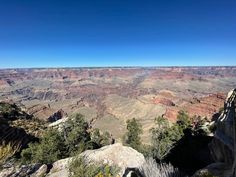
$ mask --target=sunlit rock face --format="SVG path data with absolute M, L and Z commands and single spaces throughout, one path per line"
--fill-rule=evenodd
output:
M 117 143 L 112 145 L 105 146 L 99 149 L 93 150 L 88 150 L 79 155 L 85 158 L 88 163 L 108 164 L 112 166 L 114 165 L 118 167 L 119 167 L 119 175 L 122 176 L 126 177 L 130 172 L 137 172 L 140 167 L 146 163 L 145 159 L 143 155 L 132 148 L 130 147 L 124 146 L 121 144 Z M 71 163 L 72 158 L 67 158 L 65 159 L 59 160 L 54 163 L 53 162 L 52 168 L 47 176 L 50 177 L 54 177 L 61 176 L 65 177 L 69 176 L 69 172 L 68 170 L 70 161 Z
M 120 173 L 119 171 L 120 176 L 125 176 L 131 171 L 135 169 L 137 170 L 143 165 L 146 163 L 144 156 L 142 154 L 130 147 L 124 146 L 120 143 L 116 143 L 116 144 L 105 146 L 99 149 L 95 150 L 88 150 L 82 153 L 81 156 L 85 157 L 89 162 L 103 163 L 104 164 L 115 165 L 119 167 L 120 169 Z
M 229 92 L 224 105 L 224 109 L 222 113 L 216 122 L 216 129 L 213 140 L 212 141 L 209 146 L 213 158 L 215 162 L 215 163 L 211 164 L 201 171 L 198 172 L 199 174 L 204 172 L 204 174 L 206 170 L 210 173 L 216 176 L 223 177 L 235 177 L 236 175 L 236 120 L 235 110 L 236 96 L 236 89 L 234 89 Z
M 80 157 L 84 157 L 88 164 L 108 164 L 112 166 L 116 165 L 119 169 L 119 176 L 127 177 L 131 174 L 140 174 L 139 170 L 142 165 L 146 164 L 146 161 L 143 155 L 130 147 L 124 146 L 122 144 L 116 143 L 116 144 L 105 146 L 99 149 L 93 150 L 88 150 L 79 155 Z M 42 176 L 51 177 L 69 177 L 70 175 L 69 170 L 69 166 L 73 159 L 73 157 L 68 157 L 70 158 L 61 159 L 53 163 L 50 168 L 46 165 L 35 164 L 31 164 L 23 166 L 19 166 L 5 169 L 0 172 L 0 177 L 4 177 L 9 176 L 7 177 L 23 176 L 38 177 Z

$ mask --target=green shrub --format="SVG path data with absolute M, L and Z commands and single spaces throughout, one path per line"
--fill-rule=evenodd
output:
M 91 139 L 90 136 L 90 135 L 87 130 L 88 130 L 88 124 L 85 120 L 82 114 L 76 114 L 75 116 L 71 116 L 69 120 L 66 122 L 62 131 L 63 136 L 65 140 L 65 142 L 66 150 L 69 156 L 72 156 L 78 153 L 82 152 L 87 149 L 91 149 L 90 143 L 89 143 Z
M 95 128 L 91 133 L 91 142 L 93 143 L 99 148 L 103 146 L 111 144 L 111 140 L 112 138 L 109 132 L 106 131 L 105 133 L 101 133 L 99 129 Z
M 92 163 L 89 163 L 88 160 L 85 159 L 81 157 L 75 157 L 77 158 L 73 158 L 72 162 L 70 163 L 69 168 L 70 176 L 73 177 L 112 177 L 117 175 L 119 171 L 119 168 L 115 166 L 103 165 L 96 164 Z
M 152 145 L 153 147 L 152 152 L 154 157 L 160 159 L 158 160 L 162 160 L 168 153 L 172 147 L 175 142 L 175 133 L 176 133 L 170 126 L 168 122 L 165 118 L 161 117 L 158 117 L 155 119 L 156 127 L 151 130 L 152 134 Z
M 139 150 L 139 152 L 143 154 L 144 156 L 144 157 L 148 158 L 149 157 L 153 157 L 153 149 L 152 145 L 148 144 L 142 144 Z
M 143 131 L 142 128 L 141 124 L 134 118 L 130 120 L 127 120 L 127 128 L 128 132 L 125 135 L 124 140 L 124 144 L 126 144 L 139 151 L 141 147 L 141 138 L 140 136 Z
M 46 127 L 45 122 L 39 120 L 34 118 L 35 119 L 19 119 L 9 122 L 9 126 L 10 124 L 11 126 L 24 129 L 26 132 L 26 133 L 38 138 L 42 137 L 44 132 L 46 129 Z
M 157 158 L 160 160 L 164 159 L 164 158 L 169 152 L 173 147 L 176 142 L 184 135 L 184 130 L 190 127 L 191 126 L 191 122 L 189 117 L 187 113 L 183 111 L 179 111 L 177 118 L 177 122 L 172 125 L 170 125 L 170 124 L 166 118 L 158 116 L 155 120 L 155 128 L 151 129 L 152 135 L 152 147 L 153 145 L 152 151 L 153 157 Z
M 189 127 L 191 124 L 190 118 L 188 114 L 186 114 L 188 113 L 182 110 L 181 109 L 178 113 L 177 118 L 177 122 L 176 122 L 181 129 L 183 130 Z
M 10 121 L 18 119 L 29 119 L 33 117 L 29 115 L 25 112 L 20 109 L 16 104 L 12 104 L 4 102 L 0 102 L 0 117 L 2 117 L 8 121 Z
M 64 127 L 59 131 L 55 129 L 51 129 L 47 130 L 38 143 L 29 144 L 29 148 L 23 150 L 21 154 L 23 164 L 24 163 L 31 163 L 29 162 L 38 163 L 45 163 L 47 164 L 63 158 L 69 157 L 82 152 L 88 149 L 93 149 L 90 140 L 90 135 L 87 130 L 88 129 L 88 125 L 83 116 L 78 114 L 69 119 L 64 125 Z
M 51 129 L 45 133 L 43 137 L 40 141 L 39 143 L 29 144 L 29 148 L 22 150 L 21 155 L 23 164 L 24 163 L 41 163 L 48 164 L 53 162 L 64 157 L 65 157 L 64 141 L 62 136 L 59 134 L 57 130 Z

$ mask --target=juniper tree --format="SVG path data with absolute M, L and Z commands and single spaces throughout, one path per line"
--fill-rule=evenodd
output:
M 128 130 L 125 136 L 125 143 L 132 147 L 133 148 L 137 150 L 140 150 L 141 146 L 141 138 L 140 136 L 142 133 L 143 132 L 141 124 L 134 118 L 130 120 L 127 120 L 127 130 Z

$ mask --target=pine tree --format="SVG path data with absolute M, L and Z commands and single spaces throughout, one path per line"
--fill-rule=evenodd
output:
M 142 133 L 143 132 L 141 124 L 134 118 L 130 120 L 127 120 L 127 128 L 128 132 L 126 134 L 125 139 L 125 143 L 132 147 L 133 148 L 137 150 L 140 150 L 141 146 L 141 138 L 140 136 Z

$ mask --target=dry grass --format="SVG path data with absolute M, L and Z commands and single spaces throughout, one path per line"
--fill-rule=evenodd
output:
M 20 119 L 18 120 L 17 120 L 10 122 L 10 125 L 17 128 L 23 128 L 26 132 L 26 133 L 36 137 L 42 137 L 43 134 L 46 128 L 45 124 L 46 123 L 36 119 L 28 120 Z
M 0 146 L 0 165 L 1 165 L 6 162 L 7 159 L 11 157 L 20 149 L 20 145 L 19 144 L 9 143 L 8 144 L 4 143 L 1 145 Z
M 140 171 L 143 176 L 148 177 L 184 177 L 184 175 L 176 168 L 175 168 L 170 164 L 157 164 L 154 159 L 150 158 L 146 159 L 146 164 L 142 166 L 141 165 Z

